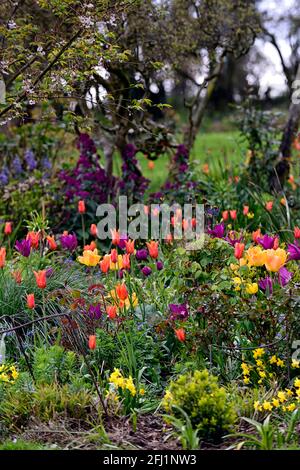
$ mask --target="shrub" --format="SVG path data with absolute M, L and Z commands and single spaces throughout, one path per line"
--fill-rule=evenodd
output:
M 54 382 L 61 384 L 66 384 L 75 372 L 76 368 L 76 356 L 74 352 L 70 351 L 66 352 L 61 346 L 55 345 L 47 349 L 39 348 L 34 353 L 33 371 L 37 383 L 42 384 L 50 384 Z
M 181 419 L 181 415 L 178 409 L 179 408 L 185 412 L 191 421 L 193 428 L 198 430 L 198 436 L 203 439 L 217 441 L 230 430 L 236 419 L 236 414 L 232 403 L 230 403 L 228 397 L 224 388 L 219 386 L 217 378 L 210 374 L 207 370 L 184 374 L 180 376 L 176 381 L 172 381 L 164 396 L 163 403 L 164 408 L 173 416 Z

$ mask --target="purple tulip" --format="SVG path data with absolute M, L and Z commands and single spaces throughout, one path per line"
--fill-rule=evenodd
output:
M 235 233 L 233 232 L 229 232 L 225 238 L 225 239 L 230 245 L 234 247 L 237 243 L 241 243 L 243 239 L 243 236 L 241 236 L 238 238 L 234 238 Z
M 145 274 L 143 275 L 147 277 L 148 276 L 152 273 L 152 269 L 148 266 L 144 266 L 141 271 L 143 272 L 141 273 Z
M 100 304 L 96 304 L 98 305 L 90 305 L 87 314 L 88 312 L 88 316 L 92 319 L 100 319 L 102 315 L 101 307 Z
M 266 234 L 262 237 L 258 237 L 257 240 L 260 245 L 265 249 L 271 249 L 274 247 L 274 243 L 277 237 L 272 237 Z
M 16 241 L 15 247 L 18 252 L 23 256 L 25 257 L 29 257 L 31 249 L 31 244 L 30 239 L 26 240 L 24 239 L 20 241 Z
M 62 235 L 60 238 L 62 248 L 70 251 L 74 251 L 77 247 L 78 245 L 77 238 L 75 234 L 70 234 L 66 235 Z
M 163 263 L 160 261 L 159 260 L 156 264 L 156 267 L 158 271 L 162 270 L 163 268 Z
M 212 229 L 208 229 L 207 231 L 209 235 L 214 238 L 223 238 L 225 233 L 225 227 L 224 223 L 222 223 L 217 225 Z
M 259 281 L 259 285 L 260 289 L 271 295 L 273 291 L 273 283 L 271 277 L 267 277 Z
M 119 270 L 118 273 L 118 277 L 119 279 L 123 279 L 124 275 L 124 274 L 123 270 Z
M 290 244 L 289 243 L 288 248 L 287 250 L 289 254 L 289 260 L 300 260 L 300 249 L 299 245 L 295 242 L 296 243 Z
M 137 260 L 142 261 L 143 261 L 147 260 L 148 256 L 148 252 L 147 249 L 141 249 L 136 251 L 136 256 Z
M 279 284 L 283 287 L 287 285 L 291 279 L 292 279 L 293 275 L 288 269 L 283 266 L 284 267 L 281 267 L 278 273 Z
M 128 241 L 128 236 L 125 234 L 120 234 L 120 238 L 119 245 L 118 245 L 121 249 L 125 249 L 126 245 L 125 242 Z
M 182 304 L 169 304 L 169 308 L 171 312 L 170 319 L 173 320 L 184 320 L 188 317 L 189 313 L 187 307 L 188 306 L 184 303 Z

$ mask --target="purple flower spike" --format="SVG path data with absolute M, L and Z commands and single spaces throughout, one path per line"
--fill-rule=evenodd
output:
M 184 320 L 188 317 L 189 313 L 187 307 L 188 306 L 184 303 L 182 304 L 169 304 L 169 308 L 171 312 L 170 319 L 173 320 Z
M 143 261 L 147 260 L 148 256 L 148 252 L 147 249 L 141 249 L 136 251 L 136 256 L 137 260 L 142 261 Z
M 214 229 L 208 229 L 207 231 L 209 235 L 214 238 L 223 238 L 225 233 L 225 227 L 224 223 L 222 223 L 215 226 Z
M 272 294 L 273 290 L 273 283 L 271 278 L 270 277 L 266 277 L 266 278 L 259 281 L 259 285 L 260 289 L 264 291 L 270 295 Z
M 257 238 L 258 243 L 266 250 L 268 249 L 272 249 L 274 247 L 274 243 L 277 237 L 272 237 L 266 234 L 262 237 Z
M 63 249 L 71 251 L 73 251 L 77 248 L 78 244 L 76 235 L 74 234 L 69 234 L 67 235 L 62 235 L 60 238 L 61 244 Z
M 25 257 L 29 257 L 31 249 L 31 244 L 30 239 L 26 240 L 24 239 L 20 241 L 16 241 L 15 247 L 18 252 L 23 256 Z
M 141 273 L 145 274 L 143 275 L 147 277 L 152 273 L 152 269 L 148 266 L 144 266 L 141 271 L 143 272 Z
M 299 245 L 298 245 L 295 240 L 295 243 L 291 244 L 288 245 L 288 249 L 287 250 L 289 254 L 289 260 L 300 260 L 300 249 Z
M 281 267 L 278 273 L 279 284 L 283 287 L 285 287 L 289 282 L 292 279 L 293 275 L 285 266 Z

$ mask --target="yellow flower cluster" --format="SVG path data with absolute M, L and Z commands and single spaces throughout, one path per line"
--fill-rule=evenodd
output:
M 4 365 L 0 365 L 0 382 L 13 383 L 14 383 L 17 378 L 18 378 L 19 374 L 15 367 L 16 366 L 10 365 L 12 366 L 7 366 L 3 364 Z
M 295 390 L 293 391 L 287 387 L 284 391 L 282 390 L 278 391 L 276 396 L 271 399 L 273 400 L 264 400 L 263 402 L 257 401 L 254 403 L 254 407 L 255 411 L 261 412 L 266 411 L 271 411 L 279 408 L 285 412 L 293 412 L 299 406 L 300 398 L 300 379 L 296 378 L 294 382 L 294 386 Z
M 241 365 L 242 372 L 243 376 L 243 381 L 246 386 L 250 383 L 250 375 L 252 370 L 255 371 L 258 377 L 258 384 L 262 384 L 265 379 L 273 377 L 273 372 L 268 371 L 268 363 L 271 365 L 275 365 L 278 367 L 284 367 L 285 365 L 283 360 L 275 355 L 272 355 L 267 362 L 267 358 L 265 358 L 266 352 L 264 348 L 258 348 L 253 351 L 253 358 L 255 361 L 256 366 L 249 365 L 244 362 Z M 299 361 L 292 360 L 292 368 L 300 367 Z
M 119 369 L 115 368 L 113 372 L 111 374 L 108 380 L 110 384 L 112 384 L 115 388 L 120 389 L 124 390 L 123 391 L 127 390 L 131 393 L 132 397 L 136 395 L 136 388 L 134 384 L 132 376 L 130 376 L 127 378 L 124 377 Z

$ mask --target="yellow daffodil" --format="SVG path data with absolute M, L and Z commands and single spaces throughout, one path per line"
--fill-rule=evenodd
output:
M 294 411 L 296 407 L 295 403 L 292 403 L 287 406 L 287 410 L 291 412 L 292 411 Z
M 267 411 L 272 411 L 273 406 L 272 405 L 269 401 L 264 401 L 262 405 L 263 409 Z
M 256 359 L 263 356 L 265 354 L 265 350 L 262 348 L 258 348 L 254 350 L 253 353 L 253 358 Z
M 277 395 L 279 400 L 280 400 L 281 403 L 285 402 L 287 400 L 286 395 L 286 393 L 282 391 L 279 391 Z
M 98 250 L 96 249 L 92 250 L 94 251 L 89 250 L 85 250 L 83 253 L 83 256 L 78 256 L 78 258 L 77 258 L 80 263 L 90 267 L 95 267 L 99 262 L 101 257 L 98 254 Z
M 280 403 L 278 399 L 274 398 L 273 397 L 272 404 L 272 405 L 276 408 L 280 406 Z
M 294 386 L 297 388 L 299 388 L 300 386 L 300 379 L 298 378 L 296 378 L 294 382 Z
M 278 358 L 277 363 L 276 363 L 278 367 L 284 367 L 284 361 L 282 359 Z
M 269 359 L 270 364 L 276 364 L 277 363 L 277 359 L 276 355 L 273 355 L 270 359 L 270 361 Z

